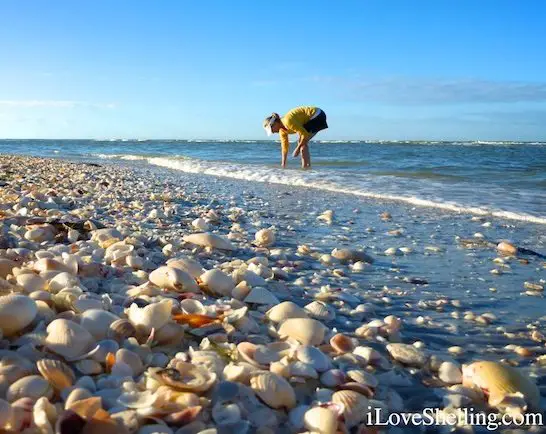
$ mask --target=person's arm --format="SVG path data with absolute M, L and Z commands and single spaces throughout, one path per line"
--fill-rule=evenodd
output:
M 300 154 L 301 150 L 304 146 L 308 144 L 309 140 L 309 136 L 299 134 L 298 144 L 295 150 L 294 151 L 293 156 L 296 157 Z
M 284 169 L 286 166 L 287 157 L 289 149 L 289 138 L 288 134 L 285 130 L 281 129 L 279 132 L 280 137 L 281 141 L 281 165 Z

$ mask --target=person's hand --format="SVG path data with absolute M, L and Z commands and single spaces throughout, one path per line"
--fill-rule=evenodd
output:
M 298 146 L 295 150 L 294 149 L 293 156 L 294 158 L 300 155 L 301 151 L 301 147 Z

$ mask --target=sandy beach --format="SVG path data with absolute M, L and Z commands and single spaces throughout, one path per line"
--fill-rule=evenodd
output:
M 505 416 L 515 423 L 497 427 L 499 431 L 514 429 L 518 417 L 542 416 L 546 378 L 543 296 L 546 274 L 544 225 L 446 211 L 283 185 L 269 185 L 130 164 L 95 163 L 2 155 L 0 159 L 0 356 L 0 428 L 6 432 L 43 433 L 300 433 L 448 432 L 456 425 L 471 432 L 488 432 L 488 427 L 440 423 L 451 415 L 458 419 L 467 411 Z M 436 409 L 429 428 L 418 424 L 377 426 L 391 415 L 406 412 L 424 415 L 427 409 Z M 542 433 L 536 418 L 521 429 Z

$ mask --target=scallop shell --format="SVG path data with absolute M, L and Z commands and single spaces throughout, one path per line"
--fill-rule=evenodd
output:
M 13 402 L 21 398 L 30 398 L 36 400 L 43 396 L 50 399 L 54 396 L 54 391 L 49 382 L 42 377 L 37 375 L 32 375 L 30 376 L 24 377 L 18 380 L 9 386 L 6 395 L 8 401 Z
M 328 408 L 318 407 L 314 407 L 305 412 L 304 419 L 304 425 L 310 432 L 321 434 L 334 434 L 337 432 L 338 420 L 338 415 L 332 410 Z
M 61 361 L 50 359 L 43 359 L 36 362 L 37 369 L 40 373 L 55 389 L 60 391 L 73 385 L 75 381 L 75 375 L 72 369 L 66 364 Z
M 91 333 L 92 336 L 97 340 L 102 340 L 107 336 L 111 325 L 120 319 L 117 316 L 110 312 L 99 309 L 89 309 L 82 313 L 80 319 L 80 325 Z
M 0 328 L 2 331 L 3 335 L 7 337 L 12 336 L 32 323 L 38 312 L 37 306 L 35 301 L 29 297 L 21 295 L 7 295 L 5 296 L 0 296 Z
M 353 340 L 349 337 L 343 334 L 339 333 L 331 338 L 329 342 L 333 349 L 338 353 L 345 353 L 352 352 L 355 347 Z
M 284 408 L 291 409 L 296 406 L 296 397 L 295 392 L 291 385 L 285 379 L 278 375 L 268 372 L 259 372 L 251 377 L 250 382 L 250 386 L 265 404 L 272 408 L 277 409 Z
M 227 250 L 231 251 L 236 250 L 236 247 L 229 241 L 222 237 L 208 232 L 193 234 L 182 237 L 184 241 L 189 243 L 194 244 L 205 247 L 210 247 L 215 248 L 221 250 Z
M 180 257 L 174 258 L 167 261 L 167 266 L 181 270 L 187 273 L 196 279 L 200 277 L 205 271 L 199 262 L 191 258 L 184 256 Z
M 275 323 L 280 323 L 288 319 L 293 318 L 308 318 L 307 312 L 296 304 L 290 301 L 285 301 L 276 305 L 267 311 L 265 315 L 269 320 Z
M 410 366 L 420 367 L 424 366 L 427 360 L 427 356 L 420 350 L 414 346 L 406 344 L 398 343 L 387 344 L 386 348 L 392 357 L 397 361 Z
M 305 318 L 291 318 L 282 323 L 278 331 L 280 339 L 288 337 L 298 341 L 303 345 L 311 345 L 313 346 L 320 345 L 324 340 L 326 328 L 322 323 L 313 319 Z
M 275 305 L 279 303 L 279 301 L 271 292 L 266 289 L 262 287 L 254 287 L 250 292 L 245 298 L 244 301 L 245 303 L 267 305 Z
M 220 270 L 216 269 L 212 269 L 207 271 L 200 276 L 200 279 L 205 286 L 212 292 L 219 295 L 228 296 L 230 295 L 235 286 L 235 283 L 232 278 Z
M 107 336 L 109 339 L 113 339 L 119 342 L 121 342 L 128 338 L 136 335 L 137 331 L 135 327 L 129 320 L 125 319 L 118 319 L 110 324 L 107 332 Z
M 168 266 L 162 266 L 153 271 L 149 275 L 149 280 L 155 285 L 164 289 L 180 292 L 197 292 L 199 288 L 195 280 L 191 275 L 180 269 Z
M 505 396 L 516 393 L 521 393 L 526 401 L 532 408 L 536 409 L 540 408 L 540 394 L 536 385 L 529 378 L 525 376 L 517 369 L 498 362 L 486 361 L 480 361 L 467 365 L 463 365 L 463 385 L 468 387 L 475 386 L 488 393 L 490 403 L 501 402 Z
M 332 397 L 332 402 L 343 405 L 343 415 L 346 427 L 350 429 L 358 424 L 363 420 L 364 420 L 368 411 L 368 399 L 364 396 L 352 390 L 341 390 L 334 393 Z
M 150 332 L 152 328 L 157 330 L 167 323 L 170 320 L 172 308 L 172 300 L 168 299 L 164 299 L 159 302 L 150 304 L 140 309 L 137 304 L 133 303 L 129 308 L 128 317 L 129 321 L 138 329 L 142 329 L 145 332 Z
M 94 341 L 94 339 L 90 333 L 80 325 L 65 319 L 56 319 L 49 324 L 46 329 L 48 334 L 45 341 L 47 347 L 52 351 L 62 356 L 67 359 L 75 358 L 81 355 L 87 351 Z
M 204 392 L 211 388 L 216 381 L 217 377 L 215 373 L 211 373 L 206 369 L 186 362 L 178 361 L 174 367 L 153 371 L 152 376 L 159 382 L 177 390 L 197 393 Z
M 313 318 L 322 321 L 330 321 L 335 319 L 335 312 L 326 302 L 315 300 L 304 307 L 305 311 Z
M 269 247 L 273 245 L 275 243 L 276 239 L 275 233 L 274 231 L 270 229 L 265 228 L 256 232 L 255 237 L 255 244 L 261 247 Z

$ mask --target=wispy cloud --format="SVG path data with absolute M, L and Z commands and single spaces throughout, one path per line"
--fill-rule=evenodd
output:
M 61 100 L 0 100 L 0 107 L 32 108 L 38 108 L 42 107 L 49 108 L 76 108 L 81 107 L 94 108 L 113 109 L 118 106 L 114 103 L 96 103 L 83 101 Z
M 469 103 L 504 103 L 527 102 L 546 102 L 546 82 L 500 81 L 473 79 L 444 80 L 438 79 L 419 79 L 400 77 L 378 79 L 355 77 L 344 77 L 310 76 L 304 81 L 329 89 L 333 89 L 341 97 L 350 100 L 404 104 L 446 104 Z

